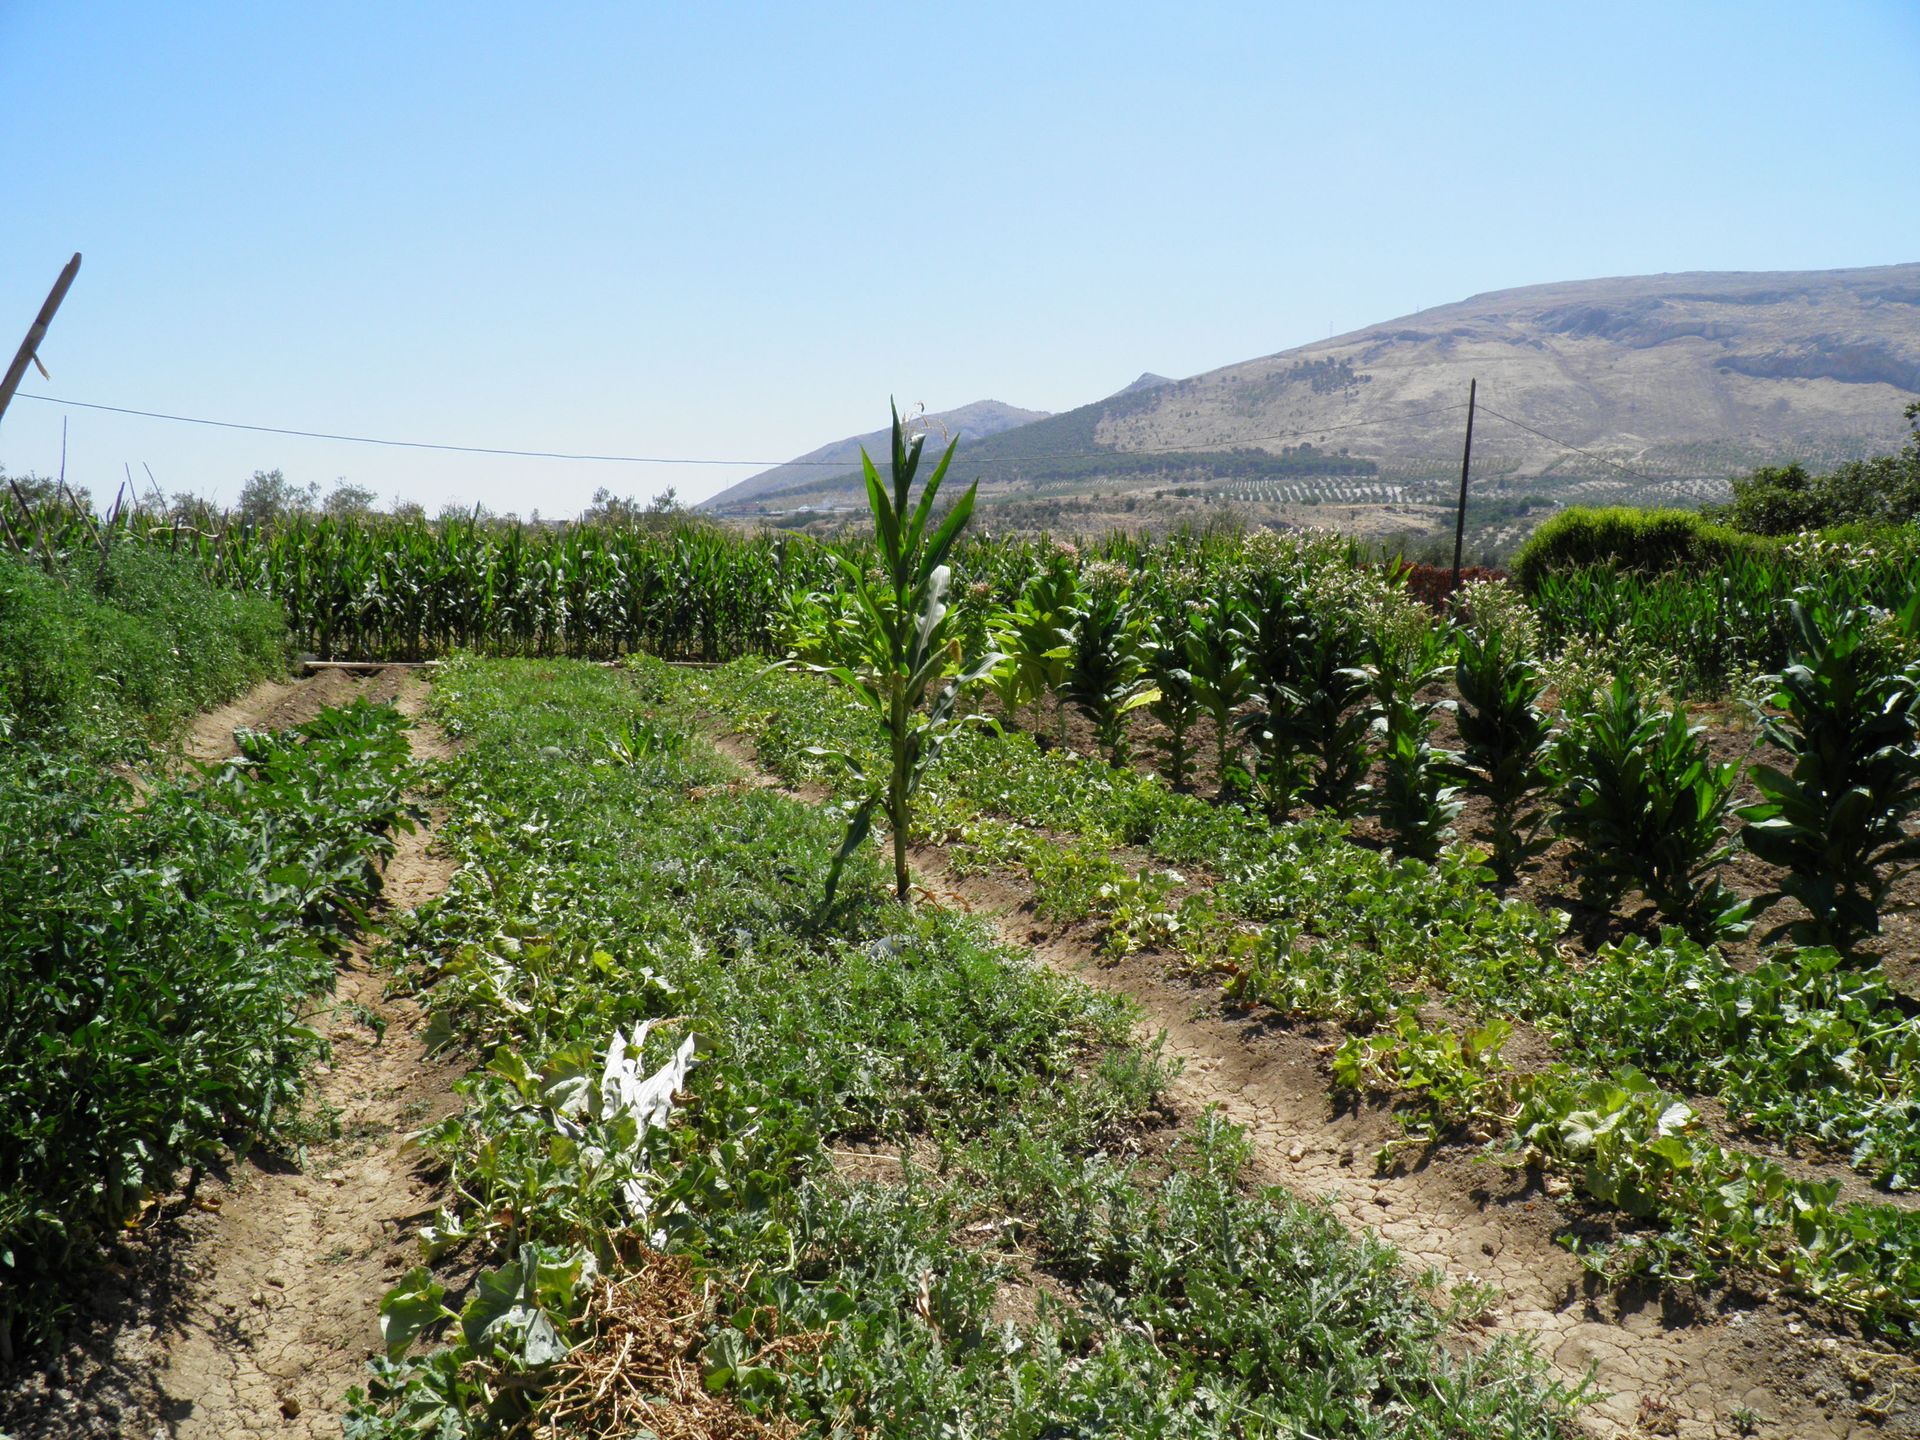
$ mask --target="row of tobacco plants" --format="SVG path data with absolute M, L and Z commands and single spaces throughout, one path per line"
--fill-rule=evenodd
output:
M 1160 951 L 1177 967 L 1218 976 L 1226 1001 L 1348 1027 L 1335 1080 L 1391 1097 L 1403 1108 L 1412 1149 L 1469 1136 L 1499 1143 L 1515 1158 L 1567 1174 L 1587 1200 L 1626 1218 L 1618 1243 L 1588 1257 L 1608 1273 L 1645 1272 L 1689 1282 L 1742 1272 L 1905 1329 L 1920 1318 L 1920 1216 L 1892 1205 L 1842 1203 L 1838 1181 L 1799 1181 L 1775 1162 L 1718 1145 L 1696 1099 L 1712 1097 L 1739 1129 L 1847 1161 L 1893 1189 L 1920 1184 L 1920 1023 L 1876 971 L 1849 968 L 1832 948 L 1788 948 L 1745 970 L 1675 930 L 1581 954 L 1562 939 L 1568 917 L 1497 895 L 1476 854 L 1446 845 L 1426 861 L 1352 843 L 1346 821 L 1322 814 L 1275 826 L 1261 815 L 1172 790 L 1161 778 L 1036 744 L 1034 736 L 974 727 L 952 738 L 922 784 L 915 838 L 944 845 L 958 869 L 1012 869 L 1032 884 L 1038 913 L 1057 922 L 1090 922 L 1109 952 Z M 816 680 L 744 663 L 706 674 L 677 673 L 671 696 L 682 714 L 719 716 L 754 739 L 761 762 L 795 783 L 826 783 L 853 804 L 864 788 L 841 754 L 872 770 L 886 753 L 886 737 L 859 701 Z M 1546 1070 L 1516 1076 L 1500 1058 L 1507 1036 L 1522 1022 L 1540 1030 L 1557 1054 Z M 1421 1022 L 1434 1003 L 1461 1021 L 1457 1030 Z
M 301 1076 L 323 1043 L 300 1019 L 379 886 L 379 865 L 409 813 L 401 797 L 411 773 L 399 717 L 383 706 L 331 711 L 295 733 L 240 736 L 240 755 L 217 767 L 181 767 L 164 744 L 186 715 L 285 665 L 286 635 L 271 605 L 207 587 L 190 565 L 135 546 L 0 559 L 0 1359 L 47 1341 L 123 1227 L 151 1223 L 178 1180 L 250 1143 L 294 1143 L 305 1131 Z
M 1126 1009 L 996 944 L 976 922 L 935 907 L 898 905 L 888 869 L 868 845 L 842 852 L 845 817 L 739 780 L 682 717 L 681 675 L 647 659 L 617 670 L 566 662 L 458 660 L 438 674 L 434 707 L 459 751 L 440 773 L 456 873 L 445 895 L 421 910 L 396 954 L 430 1006 L 436 1037 L 475 1056 L 460 1111 L 421 1136 L 447 1172 L 447 1203 L 421 1231 L 422 1261 L 381 1306 L 388 1351 L 347 1422 L 355 1440 L 532 1433 L 776 1433 L 799 1424 L 838 1434 L 1562 1435 L 1575 1403 L 1514 1343 L 1465 1341 L 1456 1326 L 1479 1299 L 1407 1282 L 1391 1251 L 1348 1235 L 1326 1210 L 1245 1184 L 1246 1143 L 1213 1118 L 1177 1128 L 1161 1113 L 1162 1061 L 1131 1040 Z
M 1136 729 L 1148 717 L 1152 761 L 1176 791 L 1210 771 L 1224 797 L 1279 824 L 1299 814 L 1377 818 L 1397 852 L 1430 861 L 1451 838 L 1483 843 L 1494 878 L 1511 883 L 1555 839 L 1565 839 L 1584 900 L 1605 914 L 1630 900 L 1701 940 L 1739 934 L 1771 910 L 1769 935 L 1832 948 L 1862 964 L 1891 887 L 1920 855 L 1906 825 L 1920 807 L 1920 592 L 1892 612 L 1835 603 L 1808 589 L 1783 604 L 1786 665 L 1752 685 L 1763 698 L 1759 764 L 1716 760 L 1708 735 L 1654 684 L 1604 650 L 1545 660 L 1536 615 L 1502 582 L 1468 585 L 1450 616 L 1437 616 L 1405 595 L 1395 573 L 1361 565 L 1343 541 L 1257 537 L 1209 567 L 1137 571 L 1060 548 L 1037 560 L 1009 595 L 985 579 L 957 593 L 941 624 L 956 652 L 980 658 L 977 694 L 991 694 L 996 722 L 1066 741 L 1068 716 L 1081 717 L 1104 758 L 1117 766 L 1139 760 Z M 795 661 L 845 678 L 867 663 L 874 609 L 862 568 L 848 561 L 849 581 L 790 597 L 781 635 Z M 1732 894 L 1718 876 L 1738 846 L 1778 869 L 1778 886 L 1758 897 Z M 1479 832 L 1459 834 L 1467 799 L 1483 801 Z M 1443 750 L 1434 737 L 1450 710 L 1458 746 Z

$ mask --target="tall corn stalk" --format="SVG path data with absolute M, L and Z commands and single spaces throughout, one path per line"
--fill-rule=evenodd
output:
M 945 559 L 971 517 L 978 483 L 970 487 L 929 536 L 934 503 L 958 442 L 950 443 L 909 515 L 911 493 L 926 436 L 906 441 L 897 408 L 893 410 L 890 495 L 863 448 L 862 465 L 874 526 L 878 562 L 873 573 L 845 554 L 837 556 L 857 605 L 838 663 L 808 665 L 839 680 L 880 717 L 887 737 L 890 767 L 885 777 L 871 776 L 851 754 L 827 752 L 869 783 L 867 794 L 851 811 L 844 841 L 829 874 L 825 902 L 830 904 L 844 863 L 869 833 L 875 809 L 883 809 L 891 831 L 896 899 L 911 904 L 907 860 L 914 794 L 946 736 L 969 719 L 954 712 L 961 689 L 983 678 L 1001 658 L 998 654 L 964 656 L 956 623 L 946 603 L 952 576 Z

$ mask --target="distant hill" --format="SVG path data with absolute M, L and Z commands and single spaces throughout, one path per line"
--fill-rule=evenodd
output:
M 884 463 L 884 453 L 891 442 L 889 429 L 882 429 L 825 444 L 790 462 L 756 474 L 705 501 L 699 508 L 716 511 L 735 510 L 795 485 L 813 483 L 845 473 L 817 462 L 830 461 L 857 470 L 862 447 L 880 463 Z M 921 423 L 934 435 L 957 435 L 974 441 L 1047 417 L 1048 412 L 1022 409 L 993 400 L 980 400 L 959 408 L 922 417 Z
M 1383 476 L 1414 479 L 1457 469 L 1463 412 L 1469 378 L 1477 378 L 1482 405 L 1593 455 L 1585 457 L 1499 418 L 1475 428 L 1476 471 L 1534 481 L 1631 486 L 1608 460 L 1671 486 L 1678 496 L 1707 489 L 1741 468 L 1789 457 L 1822 462 L 1895 447 L 1903 433 L 1902 406 L 1920 395 L 1920 264 L 1821 272 L 1688 273 L 1542 285 L 1487 294 L 1148 391 L 1143 403 L 1109 408 L 1093 426 L 1097 442 L 1118 451 L 1311 443 L 1375 460 Z
M 1457 476 L 1468 379 L 1478 379 L 1481 408 L 1475 431 L 1475 475 L 1489 492 L 1573 500 L 1692 501 L 1724 493 L 1727 475 L 1788 457 L 1816 464 L 1896 448 L 1906 432 L 1900 409 L 1920 394 L 1920 264 L 1818 272 L 1702 272 L 1570 282 L 1494 292 L 1175 382 L 1148 375 L 1100 402 L 1003 429 L 964 448 L 960 477 L 982 479 L 982 495 L 1057 497 L 1202 490 L 1230 500 L 1418 506 L 1442 500 Z M 815 472 L 783 494 L 783 503 L 829 505 L 852 499 L 845 475 Z

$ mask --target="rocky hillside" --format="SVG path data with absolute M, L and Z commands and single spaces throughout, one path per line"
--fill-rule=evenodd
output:
M 1237 503 L 1415 506 L 1440 501 L 1456 478 L 1469 379 L 1480 383 L 1474 471 L 1486 493 L 1573 500 L 1688 501 L 1723 494 L 1728 474 L 1786 457 L 1818 464 L 1897 447 L 1905 431 L 1901 407 L 1920 395 L 1920 264 L 1819 272 L 1700 272 L 1562 283 L 1495 292 L 1175 382 L 1150 375 L 1092 405 L 1005 429 L 962 446 L 962 474 L 983 479 L 982 498 L 1174 494 Z M 844 474 L 811 466 L 779 485 L 782 506 L 832 506 L 852 499 Z M 741 486 L 715 503 L 732 509 Z
M 846 473 L 858 467 L 861 448 L 881 462 L 890 441 L 890 431 L 883 429 L 829 443 L 780 466 L 753 475 L 704 502 L 699 508 L 716 511 L 737 511 L 762 498 L 798 485 L 808 485 Z M 1049 412 L 1026 410 L 994 400 L 982 400 L 923 418 L 922 422 L 935 434 L 957 435 L 970 440 L 982 439 L 1045 417 Z
M 1825 461 L 1895 447 L 1904 431 L 1901 406 L 1920 395 L 1920 264 L 1824 272 L 1693 273 L 1565 283 L 1496 292 L 1209 373 L 1148 394 L 1147 403 L 1101 417 L 1095 440 L 1120 452 L 1312 443 L 1376 461 L 1383 477 L 1411 481 L 1457 468 L 1468 380 L 1477 377 L 1483 417 L 1475 436 L 1476 471 L 1544 483 L 1628 485 L 1634 478 L 1601 462 L 1609 460 L 1685 493 L 1718 487 L 1730 471 L 1785 457 Z

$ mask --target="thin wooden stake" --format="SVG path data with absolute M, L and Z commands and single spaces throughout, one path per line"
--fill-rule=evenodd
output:
M 80 268 L 81 256 L 77 251 L 63 269 L 27 334 L 0 384 L 0 418 L 4 414 L 25 373 L 28 364 L 36 361 L 38 350 L 58 309 Z
M 1472 435 L 1477 391 L 1477 377 L 1470 379 L 1469 403 L 1462 462 L 1451 582 L 1449 596 L 1458 590 L 1462 565 L 1465 517 L 1467 505 Z

